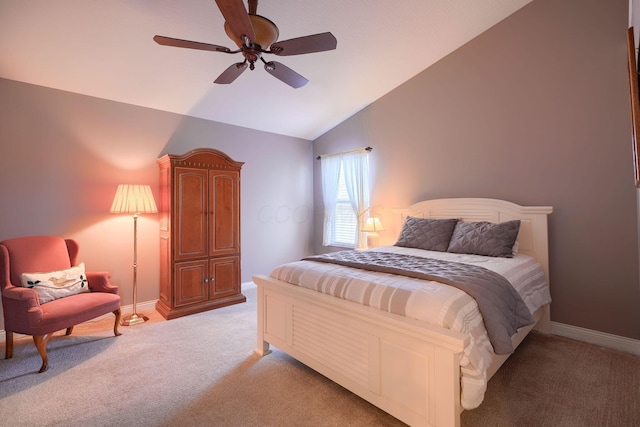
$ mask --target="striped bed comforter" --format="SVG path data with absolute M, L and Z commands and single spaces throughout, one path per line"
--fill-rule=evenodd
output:
M 327 263 L 303 260 L 279 266 L 270 273 L 272 278 L 393 313 L 401 315 L 466 334 L 471 338 L 461 357 L 461 403 L 464 409 L 473 409 L 482 403 L 487 383 L 487 369 L 491 364 L 494 352 L 476 301 L 470 296 L 457 288 L 434 281 L 430 281 L 390 274 L 363 270 Z M 532 314 L 551 300 L 549 290 L 542 268 L 536 260 L 520 253 L 513 258 L 500 258 L 429 251 L 392 246 L 370 250 L 396 253 L 444 260 L 480 266 L 504 276 L 514 287 Z M 393 296 L 402 294 L 401 302 Z M 411 293 L 406 299 L 406 291 Z

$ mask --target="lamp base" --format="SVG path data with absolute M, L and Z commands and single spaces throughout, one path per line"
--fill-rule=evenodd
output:
M 136 313 L 135 313 L 124 316 L 121 322 L 122 326 L 130 326 L 142 323 L 150 319 L 147 316 L 138 314 Z
M 374 232 L 368 232 L 367 235 L 367 247 L 369 248 L 373 248 L 377 247 L 378 243 L 379 237 L 378 233 Z

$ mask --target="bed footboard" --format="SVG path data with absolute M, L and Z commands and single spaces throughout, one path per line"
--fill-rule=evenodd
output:
M 459 359 L 468 338 L 457 332 L 421 324 L 417 321 L 388 313 L 281 282 L 266 276 L 254 276 L 254 281 L 258 287 L 258 328 L 256 353 L 260 355 L 268 354 L 270 344 L 287 353 L 301 362 L 409 425 L 460 426 L 460 378 Z

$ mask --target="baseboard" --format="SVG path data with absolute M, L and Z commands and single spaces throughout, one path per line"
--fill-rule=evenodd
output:
M 551 332 L 552 334 L 585 342 L 638 355 L 640 355 L 640 340 L 624 337 L 570 325 L 555 322 L 551 321 Z
M 136 305 L 136 311 L 141 314 L 146 311 L 155 310 L 155 307 L 157 300 L 150 300 L 152 301 L 141 302 L 143 303 L 138 302 Z M 132 304 L 124 306 L 121 306 L 121 313 L 123 316 L 133 312 L 133 305 Z M 93 320 L 99 320 L 113 316 L 110 312 L 104 315 L 96 318 Z

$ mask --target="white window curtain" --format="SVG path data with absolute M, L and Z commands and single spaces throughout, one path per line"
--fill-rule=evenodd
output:
M 366 233 L 360 231 L 363 227 L 366 220 L 365 215 L 369 208 L 369 172 L 368 151 L 361 151 L 344 154 L 342 160 L 342 165 L 345 178 L 345 182 L 351 205 L 356 215 L 357 221 L 357 229 L 356 248 L 361 249 L 366 248 L 367 237 Z
M 332 220 L 335 215 L 336 203 L 338 196 L 338 187 L 341 164 L 342 160 L 340 156 L 322 156 L 321 161 L 322 187 L 324 207 L 323 245 L 328 246 L 331 240 L 331 229 L 330 225 Z
M 360 231 L 365 221 L 365 214 L 369 207 L 369 172 L 368 149 L 362 149 L 347 152 L 321 156 L 321 164 L 323 199 L 325 208 L 323 234 L 323 245 L 330 246 L 336 243 L 337 230 L 344 231 L 343 226 L 355 227 L 353 238 L 349 245 L 358 248 L 366 248 L 366 234 Z M 343 223 L 336 210 L 339 200 L 339 188 L 346 189 L 353 215 L 349 215 L 350 218 L 347 223 Z M 344 184 L 340 185 L 340 177 L 341 171 Z M 352 239 L 348 238 L 342 243 L 346 243 Z M 353 225 L 353 217 L 358 223 Z

